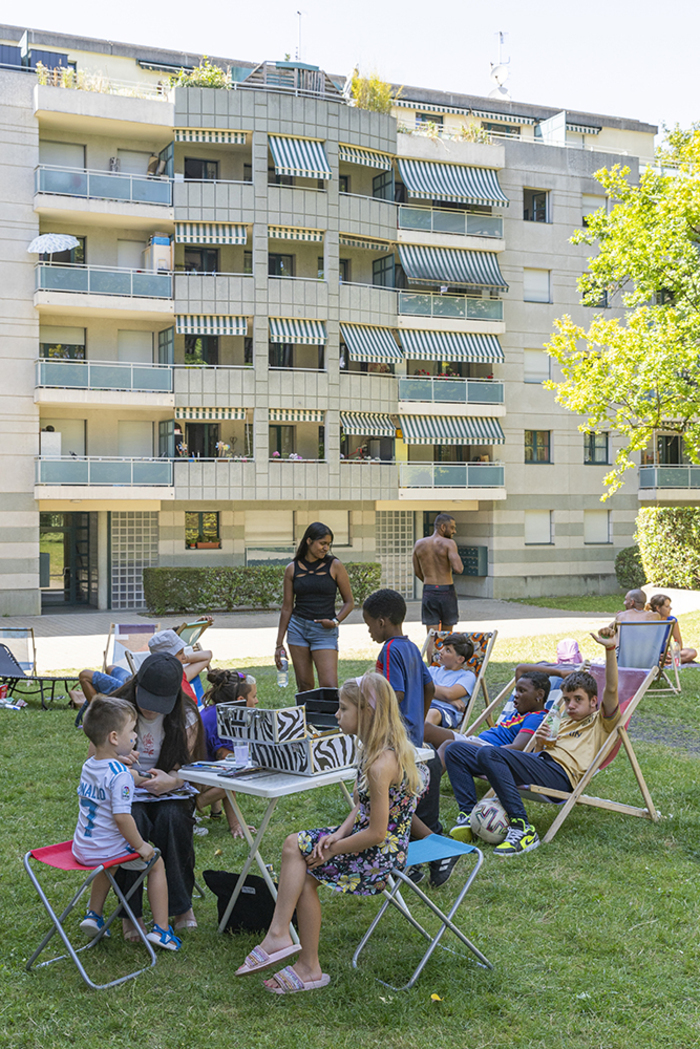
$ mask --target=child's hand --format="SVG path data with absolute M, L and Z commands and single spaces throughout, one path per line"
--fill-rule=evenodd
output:
M 616 648 L 615 635 L 615 631 L 610 626 L 599 628 L 598 634 L 591 633 L 591 637 L 599 644 L 608 650 Z
M 331 857 L 331 847 L 338 839 L 337 833 L 333 833 L 324 836 L 318 841 L 310 855 L 306 857 L 307 867 L 313 868 L 327 862 Z
M 144 842 L 140 848 L 136 850 L 144 861 L 149 862 L 153 856 L 155 851 L 153 846 L 149 842 Z
M 132 750 L 129 754 L 125 755 L 120 755 L 120 761 L 124 763 L 126 766 L 130 767 L 138 764 L 139 760 L 139 752 L 136 750 Z

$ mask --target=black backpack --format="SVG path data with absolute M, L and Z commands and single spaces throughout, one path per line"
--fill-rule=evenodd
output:
M 263 932 L 267 930 L 272 920 L 275 903 L 265 879 L 256 875 L 248 874 L 237 900 L 226 924 L 226 931 L 234 933 L 241 932 Z M 203 877 L 207 886 L 216 895 L 219 924 L 222 919 L 238 879 L 238 874 L 224 871 L 204 870 Z M 296 927 L 296 912 L 292 921 Z

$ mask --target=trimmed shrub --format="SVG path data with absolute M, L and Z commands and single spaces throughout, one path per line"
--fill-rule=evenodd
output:
M 184 567 L 146 568 L 143 572 L 143 583 L 146 604 L 149 612 L 159 615 L 181 613 L 191 614 L 244 609 L 276 609 L 282 605 L 285 566 L 273 566 L 229 567 Z M 346 564 L 356 606 L 360 606 L 368 595 L 381 586 L 381 565 L 375 562 Z
M 639 546 L 635 545 L 621 550 L 615 558 L 615 571 L 618 583 L 623 590 L 627 591 L 640 588 L 647 582 L 646 574 L 642 563 Z
M 637 533 L 635 537 L 639 545 L 642 563 L 648 581 L 658 586 L 686 589 L 700 589 L 700 509 L 692 507 L 645 507 L 640 510 L 637 519 Z

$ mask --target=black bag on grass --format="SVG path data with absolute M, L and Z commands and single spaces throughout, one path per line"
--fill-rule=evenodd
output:
M 248 874 L 237 900 L 226 924 L 226 931 L 234 933 L 241 932 L 266 932 L 272 920 L 275 902 L 265 881 L 261 876 Z M 206 885 L 217 897 L 218 920 L 221 921 L 238 879 L 238 874 L 224 871 L 204 870 L 203 877 Z M 296 927 L 296 912 L 293 921 Z

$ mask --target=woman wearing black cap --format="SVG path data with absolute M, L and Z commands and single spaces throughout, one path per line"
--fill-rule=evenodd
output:
M 137 741 L 132 770 L 136 786 L 132 814 L 143 837 L 161 850 L 166 869 L 170 913 L 173 917 L 173 927 L 179 929 L 197 927 L 191 905 L 194 879 L 193 817 L 195 790 L 180 779 L 177 773 L 181 766 L 204 756 L 204 737 L 201 719 L 194 705 L 182 690 L 182 665 L 173 655 L 159 654 L 149 656 L 141 665 L 137 674 L 113 694 L 132 703 L 137 710 Z M 120 869 L 118 880 L 127 891 L 137 875 Z M 141 921 L 142 900 L 140 891 L 129 899 L 135 914 Z M 124 937 L 132 943 L 139 938 L 129 921 L 124 921 Z

